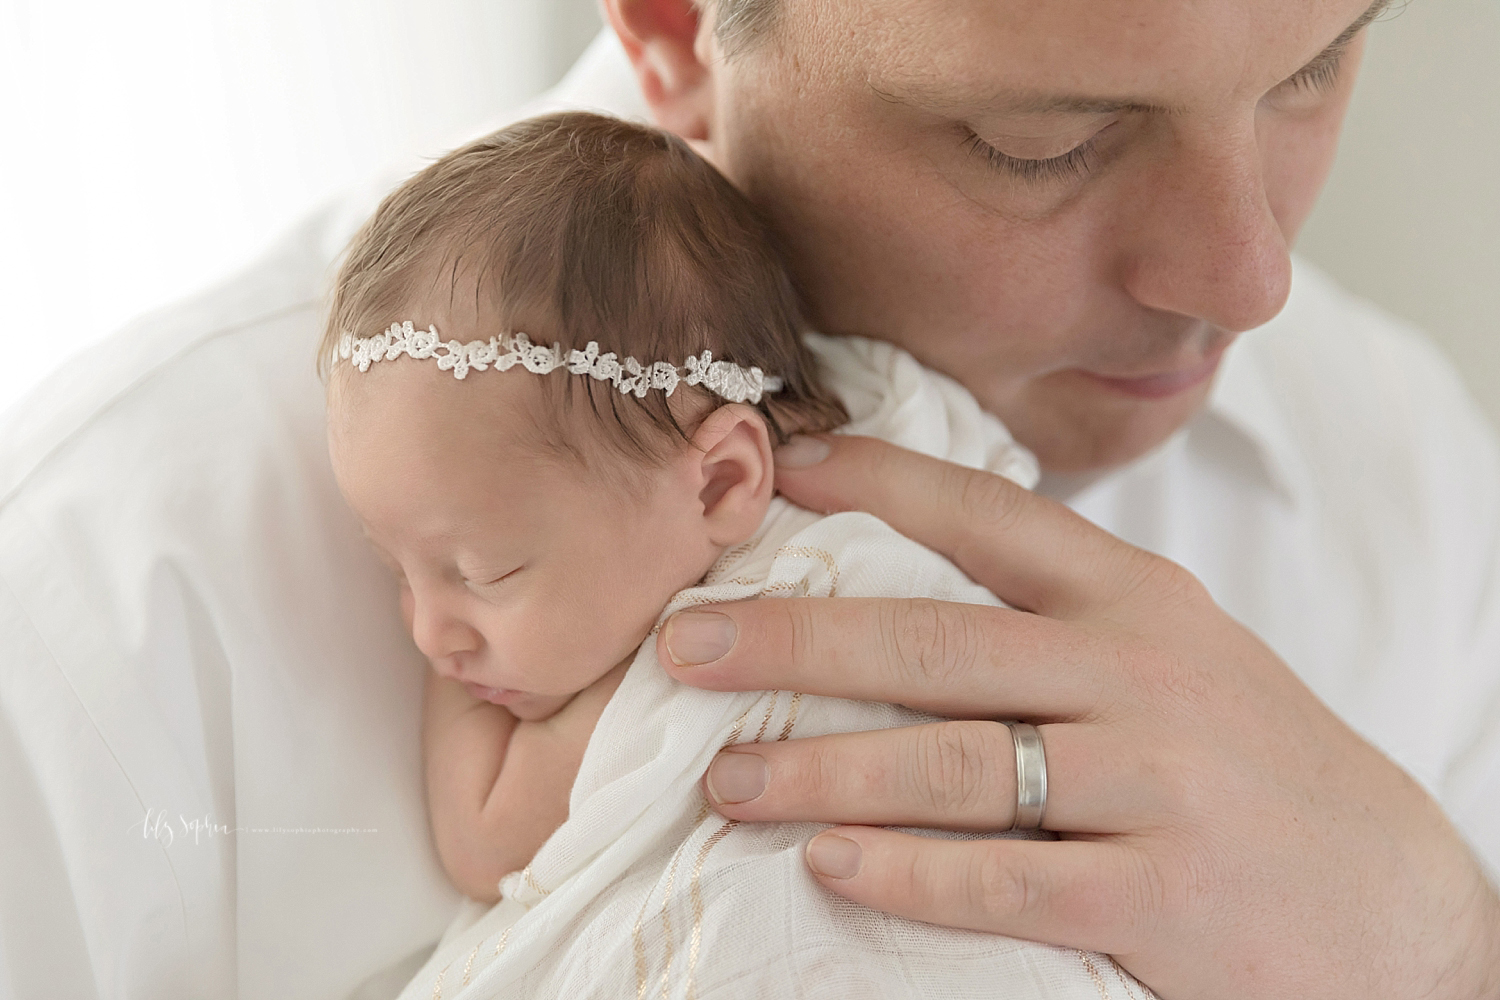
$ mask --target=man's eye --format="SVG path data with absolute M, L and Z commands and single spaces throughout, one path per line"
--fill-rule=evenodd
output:
M 1030 183 L 1044 183 L 1076 180 L 1090 173 L 1097 136 L 1091 138 L 1063 154 L 1045 159 L 1033 159 L 1011 156 L 995 148 L 971 130 L 964 144 L 970 152 L 983 158 L 989 166 L 1010 176 Z

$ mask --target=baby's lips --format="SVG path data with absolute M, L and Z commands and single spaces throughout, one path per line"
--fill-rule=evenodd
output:
M 511 703 L 521 696 L 522 692 L 509 689 L 492 688 L 473 683 L 466 683 L 465 687 L 473 697 L 493 704 L 502 705 Z

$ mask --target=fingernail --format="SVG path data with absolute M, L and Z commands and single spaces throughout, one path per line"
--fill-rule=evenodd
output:
M 774 452 L 774 462 L 780 468 L 796 469 L 815 465 L 827 457 L 832 449 L 828 442 L 812 437 L 796 435 Z
M 806 849 L 807 864 L 816 873 L 830 878 L 845 879 L 858 875 L 861 865 L 861 849 L 859 844 L 847 838 L 832 834 L 821 834 L 810 841 Z
M 731 649 L 737 639 L 737 627 L 734 620 L 723 614 L 710 612 L 689 611 L 678 613 L 667 621 L 665 643 L 669 655 L 676 666 L 702 665 L 719 659 Z
M 756 799 L 764 792 L 769 774 L 764 758 L 754 753 L 742 752 L 726 752 L 718 755 L 710 766 L 707 775 L 708 791 L 716 804 L 738 804 Z

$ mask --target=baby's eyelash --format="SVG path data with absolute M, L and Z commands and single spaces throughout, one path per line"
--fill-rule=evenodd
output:
M 971 152 L 982 156 L 991 167 L 1024 181 L 1041 183 L 1071 180 L 1087 175 L 1092 167 L 1091 155 L 1094 151 L 1095 139 L 1091 138 L 1068 152 L 1051 158 L 1031 159 L 1011 156 L 999 151 L 971 130 L 963 145 Z
M 486 581 L 469 580 L 468 583 L 472 586 L 484 588 L 495 587 L 500 585 L 520 571 L 522 567 L 518 567 L 496 578 Z

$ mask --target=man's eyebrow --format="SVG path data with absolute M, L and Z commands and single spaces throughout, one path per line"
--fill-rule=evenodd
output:
M 889 93 L 871 83 L 870 88 L 880 98 L 890 103 L 903 104 L 938 113 L 951 113 L 982 106 L 1017 114 L 1056 114 L 1101 115 L 1128 112 L 1172 113 L 1173 108 L 1135 100 L 1068 95 L 1045 95 L 1023 92 L 1002 91 L 997 93 L 967 95 L 944 93 L 925 89 L 919 85 L 906 85 L 904 95 Z
M 1131 112 L 1170 113 L 1175 109 L 1147 102 L 1125 99 L 1114 99 L 1067 95 L 1051 96 L 1029 95 L 1015 95 L 1012 99 L 1004 102 L 1006 109 L 1017 113 L 1030 114 L 1044 114 L 1051 113 L 1089 115 L 1101 115 Z
M 1374 0 L 1370 7 L 1345 29 L 1332 43 L 1295 73 L 1292 78 L 1299 76 L 1328 63 L 1336 62 L 1357 34 L 1391 8 L 1395 0 Z
M 984 106 L 1014 114 L 1054 114 L 1103 115 L 1123 113 L 1175 114 L 1179 109 L 1150 102 L 1125 98 L 1106 98 L 1077 95 L 1046 95 L 1022 92 L 1003 92 L 980 95 L 950 94 L 924 88 L 919 84 L 912 83 L 903 88 L 908 93 L 898 95 L 884 91 L 871 82 L 869 87 L 877 96 L 891 103 L 904 104 L 942 113 Z M 1375 0 L 1372 4 L 1332 42 L 1293 76 L 1337 59 L 1357 34 L 1388 10 L 1396 0 Z
M 1316 58 L 1338 51 L 1348 45 L 1357 34 L 1388 10 L 1393 4 L 1395 0 L 1374 0 L 1370 7 L 1358 18 Z

